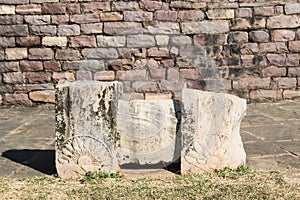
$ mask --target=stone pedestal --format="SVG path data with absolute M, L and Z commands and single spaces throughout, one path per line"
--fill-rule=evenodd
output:
M 189 89 L 184 89 L 182 101 L 184 107 L 182 117 L 182 130 L 181 173 L 208 171 L 218 168 L 229 167 L 235 168 L 245 163 L 246 156 L 239 132 L 240 128 L 240 124 L 246 112 L 246 100 L 228 94 L 207 92 Z

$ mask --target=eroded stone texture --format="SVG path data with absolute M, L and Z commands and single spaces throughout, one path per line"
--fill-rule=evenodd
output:
M 120 144 L 118 150 L 118 154 L 120 165 L 124 168 L 137 167 L 138 169 L 155 167 L 162 168 L 175 161 L 180 157 L 180 141 L 178 140 L 179 136 L 176 135 L 177 127 L 177 122 L 174 103 L 172 100 L 136 100 L 128 101 L 120 100 L 118 105 L 117 122 L 117 130 L 120 137 Z
M 182 125 L 181 129 L 182 139 L 181 162 L 181 173 L 208 171 L 218 168 L 229 167 L 235 168 L 245 163 L 246 156 L 239 132 L 241 120 L 245 114 L 246 108 L 246 100 L 228 94 L 204 92 L 190 89 L 184 89 L 182 101 L 183 105 Z
M 116 113 L 118 105 L 118 99 L 122 92 L 122 84 L 115 82 L 106 82 L 78 81 L 80 82 L 66 83 L 57 86 L 56 93 L 57 102 L 56 103 L 56 167 L 59 176 L 64 178 L 81 176 L 88 171 L 113 171 L 118 169 L 116 154 L 116 143 L 118 136 L 115 128 L 116 120 Z

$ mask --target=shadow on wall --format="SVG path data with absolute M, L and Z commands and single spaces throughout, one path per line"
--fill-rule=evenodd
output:
M 32 150 L 16 150 L 12 149 L 14 150 L 9 150 L 2 153 L 2 157 L 8 158 L 9 159 L 13 161 L 24 165 L 32 168 L 45 174 L 49 175 L 53 175 L 57 174 L 55 166 L 55 151 L 53 150 L 38 150 L 40 149 Z

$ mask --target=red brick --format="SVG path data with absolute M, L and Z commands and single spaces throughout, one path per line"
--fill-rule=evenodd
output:
M 199 21 L 204 19 L 205 17 L 205 15 L 203 11 L 197 10 L 190 10 L 188 11 L 179 11 L 178 16 L 179 19 L 183 21 Z
M 4 102 L 3 102 L 4 104 L 23 105 L 27 105 L 32 106 L 32 102 L 29 99 L 27 94 L 5 94 L 4 97 Z
M 66 8 L 64 4 L 58 3 L 45 3 L 43 4 L 42 5 L 42 14 L 52 14 L 50 15 L 59 14 L 65 14 L 66 12 Z
M 81 5 L 81 9 L 83 13 L 94 13 L 98 11 L 110 11 L 110 2 L 108 1 L 106 2 L 99 2 L 83 3 Z
M 43 66 L 42 62 L 38 61 L 21 61 L 20 64 L 20 70 L 23 71 L 39 71 L 43 70 Z
M 166 69 L 162 68 L 158 68 L 160 69 L 150 69 L 150 75 L 152 79 L 161 80 L 161 79 L 165 79 L 166 73 Z
M 156 20 L 165 21 L 176 21 L 177 19 L 177 12 L 175 11 L 156 11 L 154 15 L 154 17 Z
M 96 47 L 96 41 L 95 36 L 80 36 L 76 37 L 71 37 L 69 40 L 69 46 L 72 47 Z
M 122 81 L 126 80 L 129 81 L 142 80 L 146 79 L 146 70 L 133 70 L 129 71 L 117 71 L 116 77 L 117 79 Z
M 44 67 L 46 71 L 61 71 L 61 66 L 59 62 L 55 61 L 48 61 L 44 62 Z
M 103 81 L 111 81 L 115 80 L 115 72 L 113 71 L 99 71 L 101 72 L 96 72 L 94 75 L 94 80 Z
M 48 73 L 42 72 L 27 72 L 26 74 L 25 72 L 25 77 L 29 83 L 42 83 L 49 82 L 51 79 L 50 75 Z
M 181 77 L 191 80 L 196 80 L 200 79 L 200 75 L 198 70 L 196 69 L 180 69 L 180 73 Z
M 162 2 L 160 1 L 159 1 L 143 0 L 139 2 L 140 6 L 140 8 L 150 11 L 160 10 L 162 6 Z

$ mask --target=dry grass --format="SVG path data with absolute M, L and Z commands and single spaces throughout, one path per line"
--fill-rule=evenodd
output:
M 146 178 L 133 180 L 118 175 L 111 178 L 105 178 L 106 176 L 94 174 L 89 174 L 80 179 L 75 179 L 65 180 L 49 176 L 30 178 L 20 180 L 5 178 L 0 178 L 0 199 L 136 199 L 230 199 L 300 199 L 300 183 L 287 183 L 280 172 L 256 172 L 244 168 L 239 170 L 224 169 L 210 174 L 179 175 L 172 178 L 156 179 Z

